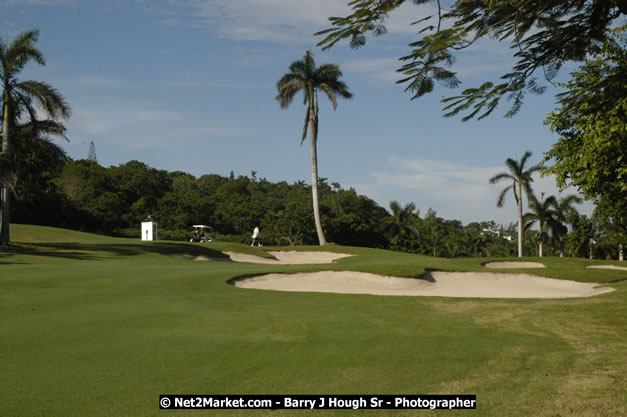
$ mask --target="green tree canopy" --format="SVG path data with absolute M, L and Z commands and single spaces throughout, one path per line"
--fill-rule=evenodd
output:
M 616 30 L 617 35 L 603 43 L 585 63 L 580 70 L 572 73 L 572 79 L 563 85 L 568 91 L 558 95 L 560 107 L 550 114 L 545 122 L 560 138 L 546 154 L 546 159 L 555 162 L 545 170 L 545 174 L 555 174 L 559 186 L 563 188 L 569 185 L 576 186 L 585 198 L 597 200 L 606 207 L 613 207 L 616 216 L 621 217 L 624 224 L 627 208 L 627 25 Z
M 406 246 L 411 233 L 417 237 L 419 237 L 420 233 L 416 227 L 419 221 L 419 214 L 414 203 L 409 203 L 403 206 L 397 201 L 395 200 L 390 202 L 391 216 L 386 219 L 386 227 L 390 236 L 390 244 L 396 246 L 398 251 L 407 250 Z
M 627 13 L 627 0 L 529 0 L 525 1 L 499 0 L 471 0 L 457 1 L 449 6 L 440 0 L 411 0 L 416 5 L 436 4 L 435 13 L 416 21 L 419 39 L 409 44 L 411 52 L 399 59 L 404 63 L 398 70 L 402 78 L 396 82 L 404 85 L 414 100 L 432 91 L 436 82 L 452 88 L 459 86 L 461 82 L 452 68 L 455 58 L 454 52 L 470 48 L 483 38 L 492 38 L 509 43 L 516 61 L 511 71 L 502 75 L 500 82 L 488 81 L 478 87 L 464 90 L 460 96 L 446 99 L 446 117 L 467 111 L 464 121 L 476 116 L 480 119 L 490 114 L 504 98 L 512 100 L 512 106 L 505 116 L 511 116 L 518 111 L 527 92 L 542 93 L 545 89 L 541 79 L 551 81 L 563 64 L 570 61 L 582 61 L 594 43 L 606 40 L 611 24 L 623 14 Z M 348 4 L 354 12 L 349 16 L 328 18 L 333 27 L 316 33 L 325 37 L 317 44 L 326 50 L 344 39 L 349 39 L 351 47 L 357 48 L 365 45 L 367 32 L 378 36 L 386 33 L 385 21 L 389 13 L 408 1 L 402 0 L 352 0 Z

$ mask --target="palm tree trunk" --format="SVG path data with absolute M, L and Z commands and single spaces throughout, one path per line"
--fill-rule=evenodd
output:
M 320 246 L 326 245 L 326 241 L 321 224 L 319 208 L 318 183 L 317 145 L 317 115 L 314 111 L 310 111 L 310 136 L 311 158 L 312 184 L 312 195 L 314 215 L 315 224 Z
M 539 257 L 543 257 L 543 242 L 544 241 L 540 240 L 539 245 Z
M 624 257 L 623 246 L 621 242 L 619 245 L 619 261 L 623 261 L 624 259 Z
M 563 258 L 564 256 L 564 245 L 563 240 L 560 236 L 559 241 L 559 246 L 560 258 Z
M 523 257 L 523 218 L 522 195 L 522 187 L 518 183 L 519 193 L 517 201 L 518 215 L 518 257 Z
M 10 238 L 9 228 L 10 224 L 10 202 L 11 196 L 8 182 L 10 177 L 11 170 L 9 162 L 10 160 L 10 148 L 9 125 L 9 109 L 7 97 L 5 95 L 5 103 L 4 107 L 2 147 L 0 154 L 0 159 L 6 159 L 5 166 L 0 173 L 1 188 L 0 189 L 0 245 L 8 245 Z

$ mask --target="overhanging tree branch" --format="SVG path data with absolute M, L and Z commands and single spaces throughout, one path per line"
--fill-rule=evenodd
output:
M 626 0 L 517 0 L 475 0 L 457 1 L 445 13 L 439 0 L 412 0 L 417 6 L 435 2 L 438 12 L 412 23 L 423 26 L 417 31 L 421 38 L 409 44 L 411 53 L 398 59 L 405 62 L 397 71 L 404 76 L 396 82 L 406 85 L 405 91 L 412 94 L 411 99 L 416 99 L 432 91 L 436 82 L 448 88 L 456 88 L 462 83 L 452 69 L 454 61 L 453 52 L 470 48 L 477 40 L 488 37 L 510 42 L 518 60 L 510 72 L 503 75 L 501 83 L 487 82 L 478 87 L 466 89 L 460 95 L 444 99 L 445 118 L 466 112 L 462 120 L 485 118 L 494 111 L 504 97 L 513 104 L 504 116 L 511 117 L 521 109 L 526 93 L 543 94 L 547 88 L 540 84 L 535 74 L 541 70 L 541 77 L 552 84 L 556 74 L 565 62 L 582 62 L 594 44 L 607 38 L 613 21 L 627 10 Z M 355 49 L 366 44 L 366 33 L 372 32 L 376 37 L 385 33 L 385 22 L 389 13 L 404 4 L 405 0 L 352 0 L 348 4 L 354 12 L 350 16 L 329 18 L 332 27 L 314 34 L 325 37 L 317 44 L 324 49 L 331 48 L 343 39 L 350 39 L 349 45 Z M 452 21 L 452 26 L 442 29 L 444 21 Z M 439 20 L 436 26 L 427 22 L 434 17 Z

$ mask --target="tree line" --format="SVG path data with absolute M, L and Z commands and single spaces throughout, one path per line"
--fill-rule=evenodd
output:
M 252 172 L 250 176 L 209 174 L 198 177 L 180 171 L 170 172 L 153 168 L 139 161 L 131 161 L 117 166 L 103 167 L 94 160 L 71 160 L 56 146 L 58 153 L 32 152 L 25 172 L 42 174 L 23 176 L 17 187 L 12 216 L 13 222 L 54 226 L 140 239 L 140 221 L 149 215 L 158 222 L 160 239 L 190 240 L 194 223 L 210 225 L 215 239 L 250 244 L 252 229 L 259 225 L 263 245 L 311 245 L 319 243 L 311 206 L 311 186 L 302 181 L 293 183 L 269 181 Z M 393 200 L 387 209 L 351 188 L 345 189 L 339 184 L 320 178 L 318 183 L 321 225 L 329 242 L 344 245 L 381 248 L 439 257 L 515 256 L 517 252 L 516 224 L 498 225 L 494 221 L 474 222 L 464 226 L 461 221 L 444 219 L 431 208 L 423 216 L 413 203 L 403 205 Z M 620 234 L 612 233 L 612 221 L 601 217 L 600 211 L 591 218 L 580 214 L 570 207 L 560 228 L 556 227 L 542 234 L 544 255 L 559 255 L 561 249 L 565 255 L 589 257 L 591 249 L 594 256 L 604 258 L 617 258 Z M 539 232 L 525 227 L 524 254 L 531 257 L 538 254 Z M 561 234 L 552 231 L 569 229 Z

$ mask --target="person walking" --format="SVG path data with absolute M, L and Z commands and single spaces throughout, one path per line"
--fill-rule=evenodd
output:
M 259 245 L 257 246 L 262 246 L 258 239 L 259 235 L 259 228 L 256 226 L 253 231 L 252 238 L 253 239 L 251 244 L 251 248 L 256 243 Z

